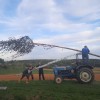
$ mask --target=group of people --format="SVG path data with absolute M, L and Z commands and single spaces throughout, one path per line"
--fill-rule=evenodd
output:
M 38 68 L 40 69 L 36 68 L 41 65 L 38 65 L 35 67 L 32 66 L 32 64 L 28 64 L 30 65 L 27 65 L 25 69 L 22 73 L 22 75 L 19 81 L 21 81 L 25 76 L 27 78 L 26 83 L 30 82 L 29 81 L 29 78 L 30 76 L 33 81 L 34 79 L 34 77 L 32 73 L 33 70 L 38 69 L 39 75 L 39 80 L 43 80 L 41 79 L 45 80 L 43 69 L 44 68 Z

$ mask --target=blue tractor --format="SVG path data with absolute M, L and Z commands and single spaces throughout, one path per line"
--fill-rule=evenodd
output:
M 76 65 L 77 66 L 68 66 L 62 67 L 56 66 L 53 68 L 55 79 L 54 79 L 56 83 L 60 84 L 63 80 L 63 79 L 67 79 L 65 78 L 70 79 L 75 79 L 80 83 L 86 83 L 84 84 L 89 83 L 91 83 L 94 79 L 94 74 L 92 68 L 93 70 L 93 66 L 92 66 L 88 64 L 82 64 L 82 61 L 81 63 L 79 58 L 78 60 L 78 56 L 81 54 L 79 53 L 77 54 L 76 55 L 76 63 L 75 61 Z

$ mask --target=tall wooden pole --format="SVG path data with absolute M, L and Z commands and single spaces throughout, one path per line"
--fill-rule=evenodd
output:
M 34 45 L 36 45 L 41 46 L 39 45 L 44 46 L 46 46 L 59 48 L 66 49 L 79 52 L 83 52 L 80 50 L 71 48 L 60 46 L 47 44 L 39 43 L 34 43 Z M 93 56 L 100 57 L 100 55 L 95 54 L 91 53 L 88 53 Z

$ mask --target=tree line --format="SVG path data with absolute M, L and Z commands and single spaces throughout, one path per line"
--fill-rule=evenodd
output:
M 18 67 L 24 67 L 28 64 L 33 64 L 31 65 L 36 66 L 40 63 L 38 62 L 41 62 L 41 65 L 45 64 L 54 60 L 55 59 L 42 59 L 28 60 L 18 60 L 4 61 L 4 59 L 0 58 L 0 68 L 7 68 L 11 66 Z M 62 66 L 66 66 L 71 65 L 72 66 L 76 66 L 76 59 L 66 59 L 68 60 L 64 59 L 66 60 L 62 60 L 60 61 L 55 63 L 48 66 L 46 67 L 50 68 L 56 66 L 54 65 Z M 100 67 L 100 60 L 98 59 L 90 59 L 89 62 L 90 65 L 94 67 Z M 82 62 L 81 58 L 80 60 L 79 58 L 79 62 Z

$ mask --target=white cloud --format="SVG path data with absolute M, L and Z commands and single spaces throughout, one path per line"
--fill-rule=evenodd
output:
M 49 36 L 46 38 L 39 38 L 33 41 L 37 43 L 42 43 L 53 44 L 58 45 L 69 46 L 73 48 L 75 47 L 76 49 L 80 49 L 81 46 L 81 48 L 85 45 L 89 45 L 89 46 L 98 44 L 98 43 L 100 40 L 99 27 L 94 30 L 79 32 L 78 33 L 76 32 L 77 33 L 67 34 L 57 35 L 53 36 Z M 91 49 L 93 48 L 92 46 Z
M 23 0 L 19 6 L 18 9 L 18 16 L 23 16 L 21 17 L 25 16 L 23 17 L 27 16 L 26 17 L 31 15 L 32 17 L 33 15 L 33 20 L 35 18 L 36 19 L 37 17 L 38 21 L 40 19 L 46 21 L 47 20 L 51 22 L 52 20 L 55 21 L 52 19 L 55 19 L 55 15 L 57 20 L 57 17 L 59 20 L 59 16 L 57 16 L 58 13 L 59 15 L 59 12 L 57 8 L 56 7 L 54 0 L 47 0 L 49 1 L 44 0 L 40 1 L 42 0 Z
M 68 0 L 70 1 L 64 0 L 64 5 L 62 5 L 60 6 L 65 9 L 63 11 L 66 13 L 68 13 L 75 16 L 85 16 L 89 14 L 94 13 L 92 14 L 99 12 L 100 10 L 100 4 L 99 6 L 100 2 L 99 0 Z
M 68 7 L 69 8 L 67 11 L 66 9 L 62 7 L 61 9 L 54 0 L 47 0 L 49 1 L 44 0 L 40 1 L 42 0 L 22 0 L 22 1 L 19 5 L 17 9 L 17 13 L 16 16 L 8 20 L 0 22 L 5 24 L 14 30 L 19 30 L 23 32 L 28 31 L 32 32 L 32 30 L 40 29 L 43 30 L 41 29 L 46 29 L 56 31 L 65 31 L 67 30 L 71 32 L 71 31 L 73 32 L 78 30 L 82 31 L 83 30 L 87 30 L 91 28 L 92 26 L 91 24 L 79 23 L 75 23 L 71 21 L 70 21 L 66 18 L 65 17 L 61 11 L 62 10 L 66 12 L 66 13 L 68 12 L 73 14 L 77 12 L 78 11 L 80 12 L 78 13 L 77 13 L 78 17 L 80 13 L 81 6 L 82 5 L 84 6 L 86 3 L 87 5 L 85 5 L 91 7 L 88 5 L 90 5 L 89 2 L 91 1 L 86 1 L 82 2 L 78 0 L 77 1 L 77 2 L 73 0 L 69 1 L 70 2 L 66 1 L 68 2 L 64 1 L 66 2 L 64 7 Z M 80 4 L 79 8 L 77 7 L 76 9 L 75 5 L 76 7 L 78 2 Z M 70 8 L 74 10 L 76 11 L 71 11 L 70 12 Z M 83 6 L 82 11 L 84 8 Z M 87 11 L 90 12 L 90 11 L 91 10 Z M 67 5 L 69 6 L 66 6 Z M 85 12 L 86 14 L 86 11 Z
M 17 12 L 17 16 L 9 21 L 8 23 L 9 25 L 10 26 L 14 28 L 16 28 L 16 27 L 23 30 L 30 30 L 34 29 L 38 27 L 39 28 L 41 28 L 54 29 L 52 30 L 57 29 L 55 30 L 60 29 L 64 29 L 66 28 L 66 24 L 67 20 L 66 21 L 62 14 L 59 10 L 60 10 L 56 5 L 54 1 L 55 0 L 47 0 L 49 1 L 41 0 L 43 1 L 39 0 L 22 0 L 22 1 L 18 7 Z

